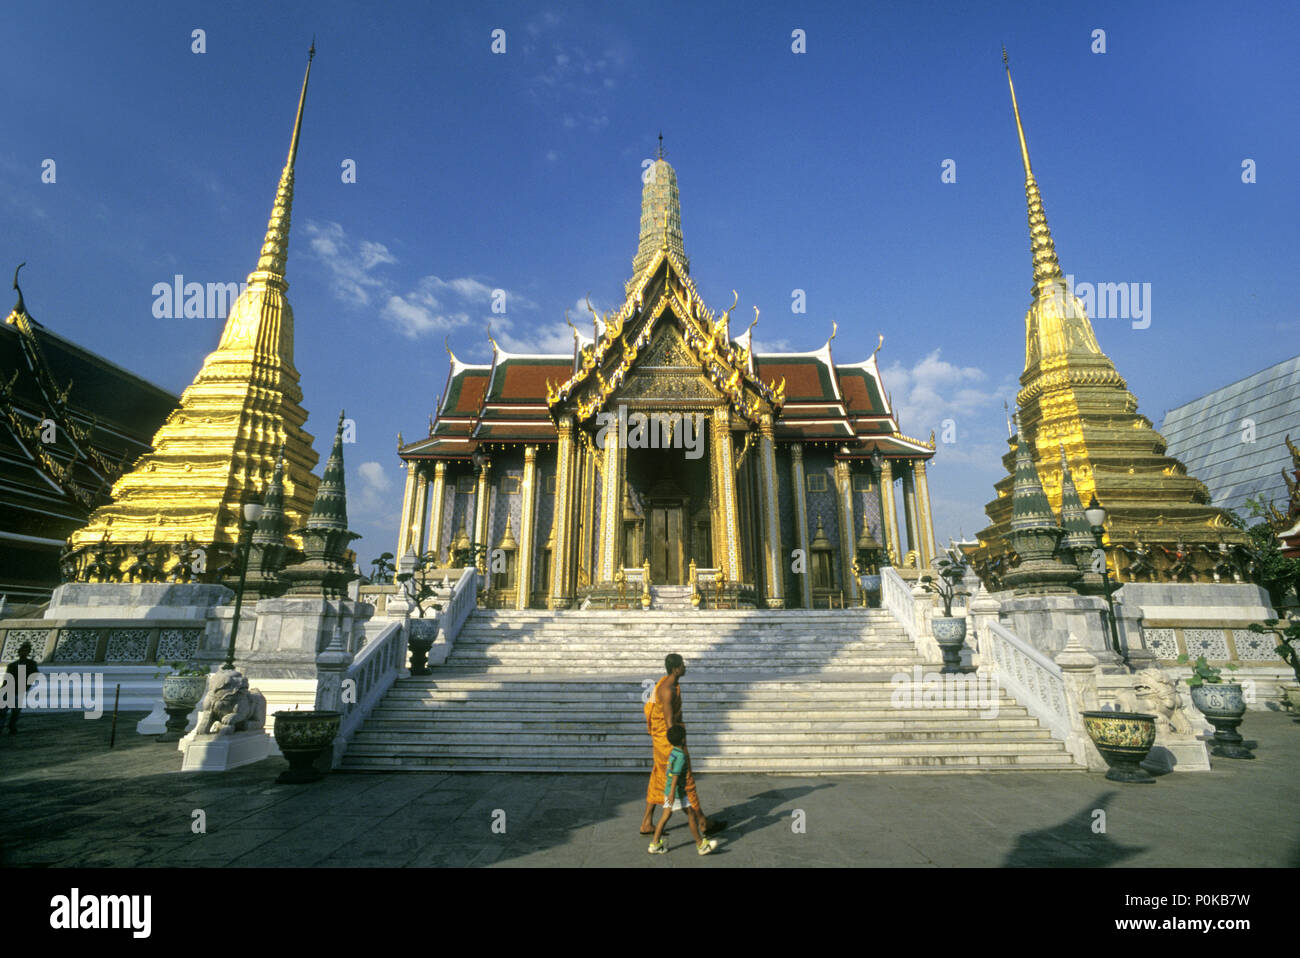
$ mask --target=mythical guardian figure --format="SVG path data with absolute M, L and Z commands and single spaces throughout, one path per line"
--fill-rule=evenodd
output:
M 206 694 L 201 705 L 196 729 L 199 734 L 231 734 L 235 732 L 262 728 L 265 723 L 267 705 L 265 697 L 259 690 L 249 688 L 248 680 L 238 670 L 220 669 L 209 676 Z
M 1134 675 L 1134 688 L 1122 690 L 1118 696 L 1120 707 L 1124 710 L 1155 715 L 1157 732 L 1161 735 L 1187 736 L 1193 734 L 1193 727 L 1186 714 L 1174 681 L 1168 678 L 1160 668 L 1146 668 Z

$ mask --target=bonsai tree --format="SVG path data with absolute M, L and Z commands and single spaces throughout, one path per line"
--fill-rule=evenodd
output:
M 372 560 L 372 572 L 369 578 L 369 583 L 373 585 L 385 585 L 393 582 L 396 570 L 393 562 L 394 558 L 392 553 L 386 552 L 377 558 Z
M 1204 684 L 1221 684 L 1223 681 L 1220 669 L 1210 666 L 1204 656 L 1199 656 L 1192 666 L 1192 676 L 1186 680 L 1189 688 L 1197 688 Z M 1186 653 L 1178 657 L 1177 662 L 1184 665 L 1189 664 L 1189 657 Z M 1224 667 L 1231 672 L 1237 670 L 1238 666 L 1233 663 L 1229 663 Z
M 178 661 L 159 661 L 155 664 L 158 669 L 171 669 L 171 673 L 161 671 L 154 674 L 155 680 L 168 674 L 175 674 L 181 676 L 197 676 L 210 674 L 208 669 L 197 667 L 195 663 L 189 663 Z
M 1296 677 L 1297 684 L 1300 684 L 1300 621 L 1290 621 L 1282 625 L 1278 619 L 1266 619 L 1263 624 L 1253 623 L 1248 626 L 1250 631 L 1261 634 L 1272 633 L 1278 638 L 1279 643 L 1275 651 L 1293 671 Z
M 944 608 L 944 617 L 952 617 L 952 605 L 955 598 L 970 595 L 963 587 L 968 567 L 965 556 L 955 546 L 949 546 L 945 551 L 945 555 L 939 556 L 933 560 L 932 565 L 938 577 L 923 576 L 919 584 L 925 591 L 939 596 Z
M 420 618 L 424 618 L 427 610 L 437 611 L 442 608 L 441 603 L 431 602 L 435 595 L 435 582 L 434 571 L 439 563 L 437 553 L 427 552 L 417 557 L 414 571 L 396 574 L 394 581 L 402 587 L 404 593 L 416 603 Z

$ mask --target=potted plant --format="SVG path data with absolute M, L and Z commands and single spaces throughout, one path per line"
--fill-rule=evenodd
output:
M 1102 709 L 1082 712 L 1085 728 L 1094 744 L 1108 766 L 1106 779 L 1117 782 L 1140 784 L 1154 783 L 1155 779 L 1141 766 L 1155 742 L 1156 731 L 1154 714 L 1134 713 Z
M 922 589 L 939 597 L 943 607 L 943 616 L 934 616 L 931 620 L 932 632 L 941 649 L 944 663 L 941 673 L 956 673 L 961 671 L 961 654 L 966 634 L 966 618 L 952 615 L 952 607 L 954 599 L 968 595 L 963 586 L 968 566 L 965 557 L 955 547 L 949 546 L 945 555 L 934 558 L 932 565 L 938 577 L 924 576 L 919 583 Z
M 1241 736 L 1235 731 L 1242 721 L 1246 708 L 1240 683 L 1223 683 L 1221 669 L 1210 666 L 1204 656 L 1199 656 L 1192 666 L 1192 675 L 1187 681 L 1193 703 L 1216 729 L 1211 746 L 1211 754 L 1220 757 L 1243 759 L 1253 759 L 1253 754 L 1243 746 Z M 1189 655 L 1183 654 L 1176 660 L 1181 664 L 1189 664 Z M 1231 671 L 1238 669 L 1234 663 L 1227 663 L 1226 668 Z
M 427 658 L 436 635 L 438 624 L 436 616 L 426 620 L 426 613 L 430 611 L 441 611 L 441 603 L 432 601 L 436 595 L 434 572 L 438 564 L 437 553 L 427 552 L 416 558 L 414 568 L 396 574 L 395 581 L 411 601 L 416 604 L 419 619 L 408 622 L 408 643 L 411 653 L 410 675 L 415 676 L 430 675 L 430 670 L 427 666 Z
M 317 764 L 325 751 L 331 747 L 340 725 L 342 713 L 338 711 L 320 710 L 280 710 L 274 714 L 274 738 L 290 767 L 277 778 L 277 784 L 300 784 L 317 780 L 323 775 Z
M 1300 714 L 1300 620 L 1291 620 L 1282 625 L 1279 619 L 1266 619 L 1263 624 L 1253 623 L 1248 626 L 1249 630 L 1260 634 L 1271 633 L 1277 637 L 1279 643 L 1275 651 L 1292 670 L 1296 678 L 1296 684 L 1281 686 L 1284 701 L 1293 713 Z
M 208 672 L 192 663 L 158 661 L 157 666 L 161 669 L 171 669 L 170 673 L 156 672 L 154 678 L 162 677 L 162 695 L 164 708 L 169 716 L 164 731 L 159 737 L 160 742 L 178 742 L 185 733 L 189 715 L 201 701 L 207 689 Z

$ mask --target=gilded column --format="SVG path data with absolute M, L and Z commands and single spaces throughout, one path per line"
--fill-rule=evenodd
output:
M 840 505 L 840 516 L 838 521 L 841 550 L 842 579 L 846 604 L 856 605 L 858 601 L 858 583 L 853 571 L 855 551 L 855 523 L 853 513 L 852 477 L 848 460 L 839 459 L 835 461 L 835 478 Z
M 918 568 L 925 569 L 929 564 L 923 560 L 923 549 L 920 539 L 917 518 L 915 494 L 912 471 L 910 463 L 903 466 L 901 470 L 904 504 L 904 519 L 906 526 L 907 547 L 909 551 L 916 551 Z
M 475 508 L 475 521 L 474 544 L 480 548 L 480 555 L 483 547 L 490 547 L 489 536 L 490 532 L 489 525 L 490 521 L 489 506 L 489 479 L 491 464 L 489 460 L 485 460 L 480 470 L 477 485 Z M 479 559 L 476 555 L 475 559 L 476 565 Z
M 403 499 L 403 508 L 396 554 L 395 558 L 399 560 L 404 556 L 412 544 L 412 530 L 416 496 L 416 463 L 413 459 L 406 462 L 407 474 Z
M 763 414 L 760 423 L 760 441 L 763 525 L 765 544 L 765 570 L 767 578 L 766 599 L 769 608 L 784 608 L 784 581 L 781 546 L 773 426 L 770 414 Z
M 715 536 L 715 564 L 723 569 L 728 581 L 740 582 L 740 554 L 738 536 L 737 498 L 728 408 L 724 405 L 715 410 L 713 418 L 713 456 L 717 478 L 716 503 L 714 513 L 714 523 L 719 532 Z
M 905 556 L 900 553 L 900 544 L 893 485 L 893 468 L 890 460 L 884 458 L 881 469 L 881 498 L 884 511 L 882 522 L 887 531 L 888 539 L 888 548 L 893 553 L 893 563 L 901 566 Z
M 520 532 L 518 543 L 517 588 L 517 609 L 528 609 L 531 600 L 533 569 L 533 551 L 536 493 L 536 445 L 526 445 L 524 452 L 524 470 L 523 475 Z
M 433 554 L 437 562 L 441 563 L 442 541 L 442 532 L 444 517 L 445 483 L 446 463 L 440 459 L 435 465 L 435 473 L 431 492 L 432 504 L 427 543 L 427 551 Z
M 429 478 L 427 472 L 423 467 L 417 470 L 417 489 L 412 522 L 412 544 L 418 554 L 426 542 L 429 490 Z
M 558 439 L 557 445 L 556 494 L 553 524 L 552 582 L 550 586 L 551 608 L 567 608 L 569 604 L 573 500 L 573 480 L 575 455 L 574 422 L 571 415 L 564 414 L 557 424 Z
M 811 609 L 813 600 L 811 579 L 812 575 L 807 516 L 806 483 L 803 462 L 801 443 L 794 443 L 789 446 L 791 454 L 796 546 L 803 556 L 803 571 L 799 577 L 803 608 Z
M 917 460 L 914 467 L 915 471 L 918 501 L 919 524 L 922 543 L 927 555 L 926 566 L 938 555 L 936 545 L 926 469 L 926 463 L 922 460 Z
M 619 557 L 622 540 L 622 471 L 623 455 L 619 440 L 623 425 L 619 422 L 618 427 L 606 430 L 603 458 L 598 575 L 594 577 L 595 582 L 606 583 L 613 581 L 615 572 L 622 564 Z

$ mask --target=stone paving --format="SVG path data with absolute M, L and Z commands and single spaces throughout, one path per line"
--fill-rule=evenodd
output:
M 1241 730 L 1257 747 L 1257 761 L 1214 760 L 1214 772 L 1168 775 L 1152 786 L 1122 786 L 1105 781 L 1101 773 L 1046 772 L 798 777 L 782 775 L 703 775 L 698 782 L 707 812 L 730 821 L 715 855 L 700 859 L 693 850 L 684 814 L 671 819 L 668 855 L 649 856 L 638 833 L 646 779 L 644 774 L 515 775 L 479 773 L 335 774 L 305 787 L 273 784 L 287 763 L 278 757 L 224 774 L 180 774 L 180 753 L 133 731 L 140 714 L 120 716 L 116 747 L 108 749 L 109 720 L 88 721 L 77 715 L 26 712 L 18 736 L 0 735 L 0 863 L 6 866 L 165 867 L 192 866 L 630 866 L 655 868 L 749 866 L 1083 866 L 1300 867 L 1300 720 L 1278 713 L 1249 713 Z M 206 816 L 206 834 L 191 831 L 196 809 Z M 1105 834 L 1092 831 L 1097 808 L 1105 811 Z

